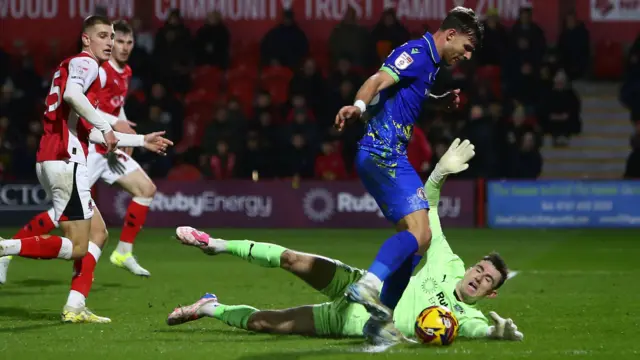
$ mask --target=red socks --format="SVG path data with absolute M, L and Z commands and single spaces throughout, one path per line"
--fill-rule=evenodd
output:
M 149 210 L 149 206 L 140 204 L 134 200 L 131 201 L 126 213 L 125 217 L 125 221 L 120 238 L 120 241 L 128 243 L 133 244 L 137 235 L 140 231 L 146 220 L 147 215 Z
M 73 249 L 73 244 L 69 239 L 62 237 L 53 235 L 46 238 L 40 236 L 36 236 L 20 239 L 21 244 L 19 256 L 28 258 L 41 259 L 50 259 L 57 258 L 70 259 Z
M 101 249 L 95 244 L 90 242 L 87 254 L 80 260 L 76 260 L 74 263 L 74 274 L 71 285 L 71 290 L 76 291 L 84 296 L 85 300 L 87 298 L 91 289 L 94 278 L 94 272 L 98 260 L 101 254 Z M 75 307 L 80 307 L 74 303 Z
M 40 235 L 47 234 L 51 231 L 56 228 L 56 226 L 50 216 L 48 212 L 45 211 L 37 215 L 15 235 L 11 238 L 16 239 L 22 239 L 26 238 Z

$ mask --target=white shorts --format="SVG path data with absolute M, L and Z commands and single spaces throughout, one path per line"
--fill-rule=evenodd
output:
M 109 167 L 107 157 L 104 155 L 90 150 L 87 160 L 89 171 L 89 183 L 91 187 L 100 179 L 110 185 L 116 182 L 121 178 L 141 168 L 141 167 L 133 158 L 123 151 L 118 149 L 115 152 L 122 171 L 121 173 L 114 172 Z
M 93 203 L 89 181 L 88 170 L 86 165 L 65 161 L 45 161 L 36 164 L 36 168 L 37 176 L 41 184 L 53 202 L 54 222 L 91 219 L 93 215 Z

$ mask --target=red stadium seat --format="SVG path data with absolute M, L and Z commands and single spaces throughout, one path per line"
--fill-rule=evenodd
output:
M 192 89 L 205 89 L 215 91 L 219 91 L 222 81 L 224 77 L 224 73 L 221 69 L 214 66 L 199 66 L 193 70 L 191 74 L 192 84 Z
M 183 125 L 183 137 L 181 141 L 176 146 L 176 152 L 180 153 L 185 151 L 192 147 L 199 146 L 204 132 L 204 127 L 206 122 L 203 119 L 199 114 L 195 114 L 185 117 Z
M 270 66 L 262 69 L 260 78 L 263 85 L 267 82 L 274 81 L 284 81 L 289 82 L 293 76 L 293 72 L 289 68 L 281 66 Z
M 257 66 L 249 66 L 245 64 L 237 64 L 232 67 L 227 73 L 226 77 L 227 79 L 227 83 L 240 80 L 247 80 L 256 81 L 258 78 L 258 70 Z
M 214 92 L 203 89 L 196 89 L 198 90 L 193 90 L 185 95 L 184 101 L 185 107 L 185 115 L 186 117 L 198 115 L 203 119 L 210 119 L 216 104 L 220 99 L 222 97 L 219 92 Z
M 242 65 L 251 68 L 258 68 L 260 61 L 260 47 L 259 43 L 245 43 L 233 44 L 231 55 L 231 67 Z
M 188 106 L 199 103 L 211 103 L 215 102 L 217 98 L 219 93 L 219 89 L 212 91 L 203 88 L 199 88 L 191 91 L 186 94 L 184 98 L 184 102 L 186 106 Z
M 286 103 L 288 99 L 289 93 L 289 84 L 290 82 L 284 79 L 274 78 L 272 80 L 266 81 L 262 83 L 262 88 L 266 90 L 271 96 L 272 101 L 274 105 L 281 105 Z
M 624 52 L 621 44 L 610 40 L 605 40 L 597 44 L 596 47 L 594 62 L 594 74 L 597 79 L 618 79 L 623 75 Z
M 393 49 L 392 43 L 389 41 L 385 40 L 381 40 L 376 43 L 376 51 L 379 58 L 380 59 L 384 59 L 390 54 Z
M 327 42 L 316 42 L 311 45 L 310 51 L 311 56 L 315 61 L 319 70 L 326 76 L 330 74 L 331 68 L 331 58 Z
M 245 115 L 250 116 L 256 89 L 256 83 L 251 79 L 247 79 L 239 78 L 235 80 L 228 83 L 228 92 L 230 96 L 234 97 L 238 100 L 242 107 L 244 111 Z

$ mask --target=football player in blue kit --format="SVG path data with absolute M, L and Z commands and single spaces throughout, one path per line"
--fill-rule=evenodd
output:
M 342 107 L 336 116 L 335 125 L 338 130 L 342 130 L 350 122 L 361 119 L 366 123 L 365 135 L 359 142 L 355 162 L 358 173 L 366 189 L 375 199 L 386 218 L 395 225 L 397 233 L 383 243 L 375 259 L 362 279 L 347 288 L 345 295 L 349 301 L 363 305 L 371 316 L 364 329 L 365 336 L 391 338 L 400 335 L 387 329 L 394 329 L 388 323 L 393 321 L 393 311 L 408 283 L 413 271 L 430 245 L 431 237 L 428 213 L 429 205 L 423 187 L 422 181 L 407 159 L 406 149 L 425 100 L 436 101 L 450 109 L 457 107 L 459 90 L 454 90 L 438 96 L 430 93 L 441 65 L 451 65 L 469 58 L 475 49 L 482 41 L 483 28 L 476 15 L 470 8 L 456 7 L 447 14 L 439 29 L 434 34 L 426 33 L 419 39 L 410 41 L 393 50 L 380 69 L 364 83 L 357 93 L 354 105 Z M 437 166 L 433 171 L 437 177 L 447 176 Z

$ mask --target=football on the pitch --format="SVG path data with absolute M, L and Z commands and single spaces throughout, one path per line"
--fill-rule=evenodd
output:
M 415 325 L 415 334 L 417 338 L 421 343 L 431 345 L 450 345 L 454 341 L 458 334 L 459 323 L 454 314 L 448 308 L 441 306 L 432 306 L 423 310 L 417 317 Z

